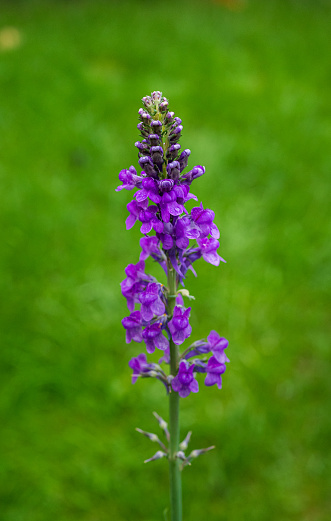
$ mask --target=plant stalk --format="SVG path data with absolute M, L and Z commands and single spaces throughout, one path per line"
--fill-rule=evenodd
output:
M 180 462 L 176 455 L 179 449 L 179 395 L 176 391 L 171 391 L 169 397 L 169 430 L 170 434 L 169 451 L 169 471 L 170 491 L 171 521 L 182 521 L 182 497 L 181 474 L 179 467 Z M 177 289 L 176 273 L 171 264 L 170 259 L 167 260 L 168 284 L 168 317 L 172 316 L 175 305 Z M 170 342 L 170 374 L 174 376 L 177 374 L 179 361 L 179 349 L 171 339 Z

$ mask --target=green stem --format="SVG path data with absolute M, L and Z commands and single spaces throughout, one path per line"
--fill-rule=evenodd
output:
M 170 434 L 169 453 L 169 467 L 170 489 L 171 517 L 171 521 L 182 521 L 182 500 L 181 477 L 181 472 L 179 468 L 179 459 L 175 457 L 179 449 L 179 396 L 177 392 L 171 391 L 169 397 L 169 430 Z M 167 266 L 168 272 L 168 307 L 167 311 L 170 318 L 173 314 L 175 304 L 177 288 L 176 278 L 176 274 L 168 258 Z M 177 374 L 179 361 L 179 349 L 170 339 L 170 374 L 174 376 Z

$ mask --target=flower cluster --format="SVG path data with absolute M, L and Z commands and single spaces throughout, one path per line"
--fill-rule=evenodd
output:
M 130 230 L 139 220 L 142 237 L 140 241 L 141 251 L 138 264 L 129 264 L 125 271 L 126 277 L 121 284 L 122 293 L 126 299 L 130 315 L 121 320 L 126 332 L 126 342 L 145 342 L 147 353 L 152 353 L 157 349 L 164 352 L 159 364 L 170 361 L 171 345 L 181 346 L 191 334 L 192 328 L 189 322 L 191 307 L 185 308 L 182 296 L 177 290 L 180 283 L 183 287 L 188 268 L 196 275 L 192 265 L 199 257 L 216 266 L 225 261 L 218 253 L 220 233 L 214 221 L 215 213 L 201 204 L 188 211 L 185 206 L 192 199 L 197 201 L 197 197 L 190 192 L 192 182 L 205 174 L 205 168 L 199 165 L 185 173 L 191 151 L 187 148 L 182 151 L 179 142 L 183 128 L 181 120 L 168 110 L 168 101 L 159 90 L 142 99 L 144 107 L 140 109 L 138 128 L 142 138 L 134 144 L 138 150 L 138 160 L 141 170 L 139 175 L 133 166 L 120 172 L 119 177 L 122 184 L 115 190 L 136 190 L 132 201 L 127 204 L 128 214 L 125 227 Z M 219 336 L 216 331 L 212 331 L 207 339 L 196 342 L 179 355 L 176 372 L 167 376 L 158 364 L 149 364 L 144 353 L 131 360 L 129 364 L 133 371 L 132 382 L 136 381 L 138 376 L 146 377 L 151 376 L 156 377 L 164 383 L 168 391 L 177 391 L 182 398 L 199 389 L 196 374 L 205 373 L 205 385 L 210 386 L 216 384 L 219 389 L 222 385 L 222 375 L 226 369 L 225 362 L 229 361 L 224 352 L 228 344 L 227 340 Z M 145 272 L 145 261 L 149 256 L 161 265 L 167 276 L 170 270 L 174 270 L 176 278 L 175 295 L 170 294 L 170 289 Z M 176 299 L 174 307 L 169 305 L 170 299 Z M 209 352 L 210 358 L 205 358 Z

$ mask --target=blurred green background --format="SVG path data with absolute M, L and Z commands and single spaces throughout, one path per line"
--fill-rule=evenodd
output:
M 195 182 L 192 190 L 207 207 L 214 208 L 222 236 L 220 252 L 228 263 L 216 268 L 199 260 L 197 280 L 190 274 L 186 284 L 196 299 L 192 306 L 193 341 L 206 336 L 212 328 L 230 340 L 228 355 L 231 360 L 223 380 L 223 391 L 204 387 L 201 379 L 201 392 L 181 401 L 182 437 L 192 428 L 191 449 L 216 444 L 216 450 L 196 460 L 184 474 L 184 521 L 329 521 L 331 517 L 330 486 L 331 392 L 329 338 L 330 272 L 330 139 L 331 3 L 317 0 L 192 0 L 160 2 L 144 1 L 2 1 L 0 9 L 0 123 L 1 231 L 0 267 L 1 289 L 1 396 L 0 521 L 96 521 L 159 521 L 168 502 L 168 468 L 164 460 L 146 466 L 142 464 L 157 448 L 133 430 L 137 427 L 156 432 L 152 410 L 167 418 L 167 400 L 159 381 L 140 380 L 132 387 L 128 360 L 139 353 L 141 345 L 126 345 L 121 320 L 128 312 L 119 288 L 126 264 L 138 262 L 140 227 L 125 232 L 126 205 L 133 193 L 115 193 L 119 170 L 136 163 L 137 117 L 141 97 L 156 89 L 169 98 L 171 109 L 184 120 L 182 147 L 192 149 L 189 165 L 205 164 L 207 174 Z M 147 271 L 162 274 L 149 262 Z

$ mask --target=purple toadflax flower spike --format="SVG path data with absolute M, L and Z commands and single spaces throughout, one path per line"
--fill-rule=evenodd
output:
M 170 410 L 169 430 L 165 431 L 169 445 L 168 450 L 156 435 L 137 429 L 153 441 L 158 441 L 162 449 L 146 461 L 153 461 L 164 457 L 168 458 L 171 477 L 171 521 L 181 521 L 180 471 L 183 467 L 191 464 L 191 460 L 212 448 L 196 450 L 185 456 L 188 441 L 179 446 L 179 401 L 200 389 L 195 376 L 205 375 L 205 385 L 222 387 L 222 375 L 226 368 L 225 363 L 229 361 L 224 351 L 229 342 L 212 329 L 207 339 L 194 341 L 186 350 L 179 347 L 191 336 L 192 328 L 189 322 L 191 307 L 186 308 L 184 300 L 193 298 L 186 289 L 179 290 L 179 284 L 183 286 L 189 269 L 197 276 L 192 264 L 201 259 L 215 266 L 225 261 L 218 253 L 220 233 L 214 221 L 215 215 L 214 211 L 198 203 L 189 212 L 186 207 L 189 200 L 198 198 L 190 191 L 192 182 L 205 175 L 205 167 L 198 165 L 185 172 L 191 152 L 187 147 L 181 151 L 180 139 L 183 131 L 182 121 L 173 112 L 168 110 L 169 103 L 160 91 L 156 91 L 142 99 L 143 107 L 138 110 L 140 138 L 135 144 L 138 154 L 138 162 L 141 169 L 140 173 L 132 166 L 119 172 L 120 185 L 116 188 L 116 192 L 135 191 L 132 200 L 127 203 L 128 216 L 126 220 L 126 230 L 131 229 L 138 220 L 142 234 L 140 259 L 137 264 L 129 264 L 125 270 L 126 277 L 121 283 L 122 294 L 126 298 L 130 314 L 122 320 L 127 343 L 145 341 L 147 353 L 153 353 L 156 349 L 164 351 L 158 364 L 148 362 L 145 352 L 131 359 L 129 365 L 133 371 L 132 383 L 136 382 L 138 377 L 152 377 L 162 382 L 169 396 Z M 145 262 L 149 257 L 160 264 L 166 275 L 166 282 L 160 283 L 152 276 L 145 273 Z M 161 368 L 162 363 L 169 365 L 168 375 Z

